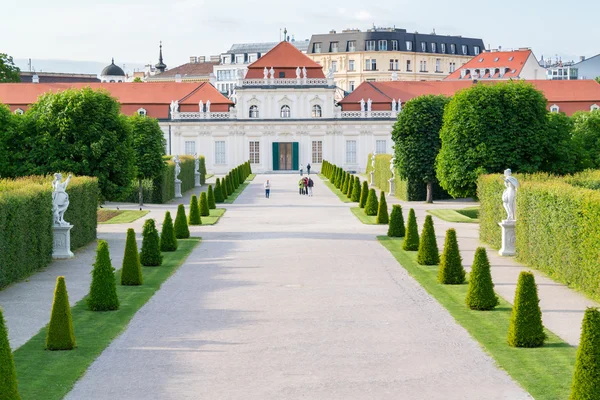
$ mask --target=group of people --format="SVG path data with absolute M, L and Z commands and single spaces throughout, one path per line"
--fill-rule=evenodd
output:
M 303 177 L 298 181 L 299 193 L 301 195 L 307 195 L 311 197 L 313 195 L 312 191 L 314 184 L 313 180 L 308 175 L 307 177 Z

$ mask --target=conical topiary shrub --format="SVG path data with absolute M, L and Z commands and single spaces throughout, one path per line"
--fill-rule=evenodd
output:
M 361 185 L 359 177 L 357 177 L 359 176 L 355 177 L 353 187 L 352 194 L 350 198 L 352 202 L 358 202 L 360 201 L 361 193 Z
M 360 208 L 364 208 L 366 205 L 367 200 L 369 192 L 368 184 L 366 180 L 362 182 L 361 196 L 360 194 L 359 206 Z
M 236 188 L 234 187 L 232 175 L 230 174 L 228 174 L 226 180 L 228 188 L 228 195 L 229 195 L 233 194 Z
M 342 184 L 341 190 L 343 194 L 346 194 L 348 190 L 349 179 L 349 175 L 347 172 L 344 177 L 343 186 Z
M 163 223 L 160 240 L 160 250 L 164 252 L 169 252 L 177 250 L 177 239 L 175 233 L 171 216 L 169 211 L 167 211 Z
M 474 260 L 469 278 L 467 295 L 465 300 L 468 307 L 473 310 L 492 310 L 498 305 L 498 299 L 494 291 L 494 286 L 492 281 L 490 265 L 485 247 L 478 247 L 475 253 Z
M 134 229 L 130 228 L 127 231 L 126 242 L 121 272 L 121 285 L 132 286 L 141 285 L 143 281 L 140 259 L 137 246 L 136 237 Z
M 378 211 L 378 203 L 377 196 L 375 190 L 376 189 L 370 189 L 369 192 L 366 203 L 365 208 L 365 214 L 368 216 L 376 216 Z
M 152 219 L 147 219 L 144 224 L 142 236 L 142 246 L 140 256 L 140 263 L 144 266 L 160 266 L 162 262 L 162 255 L 160 251 L 160 241 L 158 232 L 155 225 L 155 221 Z
M 221 184 L 222 194 L 225 201 L 228 197 L 228 191 L 227 186 L 226 177 L 223 177 L 221 181 Z
M 175 237 L 179 239 L 184 239 L 190 237 L 190 233 L 185 212 L 185 208 L 183 204 L 179 204 L 178 207 L 176 217 L 174 224 Z
M 440 263 L 439 252 L 436 240 L 432 216 L 427 214 L 420 238 L 417 258 L 417 262 L 422 265 L 436 265 Z
M 392 207 L 392 213 L 391 211 L 389 226 L 387 235 L 390 237 L 405 237 L 405 228 L 401 205 L 395 203 Z
M 119 309 L 119 302 L 116 290 L 116 280 L 113 267 L 111 263 L 108 244 L 105 240 L 100 240 L 97 249 L 96 260 L 93 266 L 92 275 L 92 279 L 90 287 L 90 291 L 87 299 L 87 303 L 90 310 L 95 311 L 109 311 Z
M 378 205 L 378 209 L 376 221 L 377 224 L 388 224 L 389 222 L 389 216 L 387 206 L 387 204 L 384 191 L 381 191 L 380 196 L 380 200 Z
M 513 347 L 525 347 L 529 348 L 542 346 L 546 337 L 542 322 L 542 316 L 539 304 L 538 294 L 534 276 L 531 272 L 522 271 L 519 276 L 511 315 L 508 336 L 508 344 Z
M 198 201 L 196 195 L 192 195 L 190 203 L 189 223 L 189 225 L 201 225 L 202 223 L 201 219 L 199 206 Z
M 209 216 L 210 212 L 206 192 L 202 192 L 200 196 L 200 215 L 203 217 Z
M 223 192 L 222 190 L 220 178 L 217 178 L 216 181 L 214 193 L 215 202 L 218 203 L 223 203 L 224 201 Z
M 2 311 L 0 308 L 0 391 L 0 398 L 8 400 L 20 400 L 20 396 L 18 392 L 17 379 L 13 355 L 12 351 L 9 344 L 8 333 Z
M 409 211 L 406 229 L 405 234 L 405 238 L 403 244 L 403 249 L 407 251 L 417 251 L 419 246 L 419 238 L 417 222 L 416 217 L 414 210 L 412 207 Z
M 209 185 L 208 188 L 208 195 L 207 193 L 208 203 L 209 209 L 216 209 L 216 203 L 213 188 L 212 190 L 212 185 Z
M 447 230 L 445 240 L 443 252 L 442 254 L 438 271 L 438 282 L 444 284 L 462 284 L 465 280 L 465 271 L 462 265 L 462 258 L 460 254 L 455 230 L 451 228 Z
M 234 191 L 239 185 L 239 183 L 237 171 L 238 170 L 234 169 L 231 171 L 232 183 Z
M 64 276 L 57 277 L 52 307 L 50 321 L 48 327 L 46 338 L 46 349 L 51 350 L 70 350 L 76 347 L 71 311 Z
M 354 182 L 355 180 L 353 175 L 350 175 L 346 195 L 349 198 L 347 199 L 351 199 L 353 190 Z
M 585 312 L 583 320 L 579 346 L 577 352 L 574 375 L 573 376 L 570 400 L 585 400 L 598 398 L 600 391 L 600 311 L 596 308 L 588 308 Z

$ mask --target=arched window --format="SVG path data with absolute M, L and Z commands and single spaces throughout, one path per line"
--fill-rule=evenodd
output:
M 143 108 L 141 108 L 137 110 L 138 115 L 142 116 L 146 116 L 147 115 L 147 111 Z
M 291 110 L 289 106 L 285 105 L 281 107 L 280 116 L 282 118 L 290 118 L 291 116 Z
M 249 117 L 252 118 L 259 118 L 259 113 L 258 106 L 254 105 L 252 105 L 249 109 Z
M 318 118 L 322 117 L 322 109 L 320 105 L 313 105 L 312 110 L 312 117 L 314 118 Z
M 18 108 L 14 111 L 14 114 L 19 115 L 23 115 L 24 113 L 24 111 L 22 109 Z
M 550 112 L 554 113 L 558 113 L 559 111 L 559 106 L 555 104 L 553 104 L 550 108 Z

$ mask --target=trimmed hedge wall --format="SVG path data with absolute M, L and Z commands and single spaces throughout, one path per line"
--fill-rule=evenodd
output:
M 0 180 L 0 241 L 0 288 L 26 277 L 50 264 L 52 260 L 53 237 L 52 226 L 52 176 L 32 176 L 12 180 Z M 74 250 L 96 239 L 97 213 L 98 200 L 100 194 L 97 179 L 89 177 L 73 177 L 67 188 L 70 204 L 63 218 L 74 226 L 71 232 L 71 250 Z
M 150 198 L 152 199 L 150 203 L 161 204 L 166 203 L 175 197 L 175 163 L 171 160 L 172 156 L 164 156 L 168 166 L 166 167 L 161 175 L 153 180 L 153 189 Z M 193 156 L 180 156 L 180 163 L 181 171 L 178 178 L 182 181 L 181 188 L 182 193 L 195 187 L 195 161 Z
M 531 267 L 544 272 L 556 280 L 578 289 L 596 299 L 600 299 L 600 209 L 600 191 L 579 187 L 585 185 L 593 185 L 595 177 L 599 178 L 596 184 L 600 181 L 600 171 L 586 172 L 567 177 L 553 177 L 547 174 L 515 175 L 520 183 L 517 195 L 517 208 L 516 243 L 517 259 Z M 501 246 L 501 231 L 497 223 L 507 215 L 503 208 L 501 197 L 504 187 L 500 175 L 481 175 L 478 180 L 478 194 L 481 204 L 480 215 L 480 239 L 497 248 Z

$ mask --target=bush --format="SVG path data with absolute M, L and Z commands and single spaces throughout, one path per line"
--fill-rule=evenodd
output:
M 202 223 L 201 221 L 200 210 L 198 202 L 196 195 L 192 195 L 190 203 L 189 224 L 190 225 L 201 225 Z
M 166 166 L 161 174 L 153 180 L 152 203 L 164 204 L 173 199 L 175 195 L 175 163 L 171 160 L 172 156 L 165 156 Z M 182 181 L 181 186 L 182 193 L 194 188 L 195 186 L 195 159 L 191 156 L 180 156 L 180 163 L 181 171 L 178 178 Z
M 346 194 L 348 190 L 349 179 L 350 177 L 349 173 L 345 173 L 343 183 L 340 189 L 344 195 L 345 194 Z
M 226 176 L 222 178 L 221 183 L 221 190 L 223 198 L 225 201 L 228 197 L 228 192 L 227 187 Z
M 0 308 L 0 390 L 1 388 L 0 395 L 3 399 L 10 400 L 21 400 L 18 392 L 16 372 L 13 355 L 12 351 L 9 344 L 8 333 L 2 311 Z
M 207 197 L 208 199 L 208 203 L 209 209 L 216 209 L 216 204 L 214 192 L 212 188 L 212 185 L 208 185 L 208 193 Z
M 160 250 L 163 252 L 171 252 L 177 250 L 177 240 L 173 225 L 172 219 L 169 211 L 167 211 L 164 219 L 160 239 Z
M 179 204 L 178 207 L 175 221 L 174 226 L 175 237 L 178 239 L 184 239 L 190 237 L 190 233 L 187 222 L 187 218 L 185 212 L 185 207 L 183 204 Z
M 57 277 L 50 320 L 47 331 L 46 340 L 46 349 L 51 350 L 70 350 L 76 347 L 71 311 L 64 276 Z
M 215 202 L 218 203 L 222 203 L 224 202 L 224 198 L 221 184 L 220 179 L 221 178 L 217 178 L 216 181 L 214 193 Z
M 119 309 L 119 301 L 116 290 L 116 280 L 113 267 L 111 263 L 108 244 L 105 240 L 100 240 L 97 249 L 96 260 L 93 266 L 91 286 L 87 301 L 88 306 L 91 311 L 109 311 Z
M 388 237 L 405 237 L 405 228 L 401 205 L 395 203 L 392 207 L 392 211 L 390 216 L 390 220 L 388 230 L 388 234 L 387 232 Z
M 369 189 L 367 181 L 366 180 L 362 182 L 361 198 L 360 196 L 359 206 L 360 208 L 364 208 L 366 205 L 369 192 Z
M 203 156 L 199 156 L 199 164 L 200 180 L 200 184 L 203 185 L 205 184 L 207 171 L 206 168 L 206 164 L 205 157 Z
M 367 199 L 365 207 L 365 214 L 368 216 L 376 216 L 378 212 L 378 202 L 376 193 L 374 189 L 370 189 Z
M 463 284 L 465 281 L 465 271 L 462 264 L 462 258 L 460 254 L 455 230 L 451 228 L 447 230 L 445 240 L 443 253 L 442 254 L 438 271 L 438 282 L 444 284 Z
M 121 272 L 121 285 L 132 286 L 142 285 L 143 279 L 140 261 L 140 257 L 137 246 L 135 231 L 130 227 L 127 231 L 126 242 Z
M 227 175 L 226 181 L 227 185 L 228 195 L 230 195 L 234 193 L 235 189 L 233 185 L 233 180 L 231 174 L 231 173 Z
M 538 294 L 534 276 L 531 272 L 522 271 L 519 276 L 511 315 L 508 336 L 508 344 L 513 347 L 538 347 L 542 346 L 546 337 L 542 323 L 542 316 L 539 304 Z
M 384 191 L 380 191 L 380 200 L 379 202 L 377 215 L 376 222 L 378 224 L 388 224 L 389 220 L 389 216 L 387 206 L 387 204 Z
M 351 197 L 351 201 L 355 202 L 359 202 L 361 197 L 361 185 L 359 177 L 357 176 L 354 181 L 352 193 Z
M 571 393 L 570 400 L 584 400 L 596 398 L 600 392 L 600 311 L 596 308 L 587 308 L 583 319 L 580 343 L 578 347 Z
M 140 263 L 144 266 L 160 266 L 162 262 L 162 255 L 160 251 L 160 241 L 158 232 L 155 225 L 155 221 L 153 219 L 149 219 L 144 222 L 142 237 L 142 246 L 140 256 Z
M 468 307 L 473 310 L 492 310 L 498 305 L 498 299 L 495 293 L 491 275 L 490 265 L 485 247 L 478 247 L 475 253 L 474 260 L 469 278 L 467 295 L 465 300 Z
M 200 196 L 200 214 L 202 217 L 209 216 L 210 212 L 208 204 L 208 200 L 206 194 L 206 192 L 202 192 Z
M 418 228 L 414 209 L 411 208 L 409 211 L 405 237 L 403 245 L 403 249 L 407 251 L 417 251 L 419 246 L 419 239 Z
M 438 248 L 434 229 L 433 220 L 431 215 L 427 215 L 425 219 L 424 225 L 421 233 L 418 250 L 417 262 L 422 265 L 437 265 L 440 261 Z
M 353 190 L 354 182 L 354 177 L 353 175 L 349 175 L 348 187 L 345 193 L 349 200 L 351 198 Z

